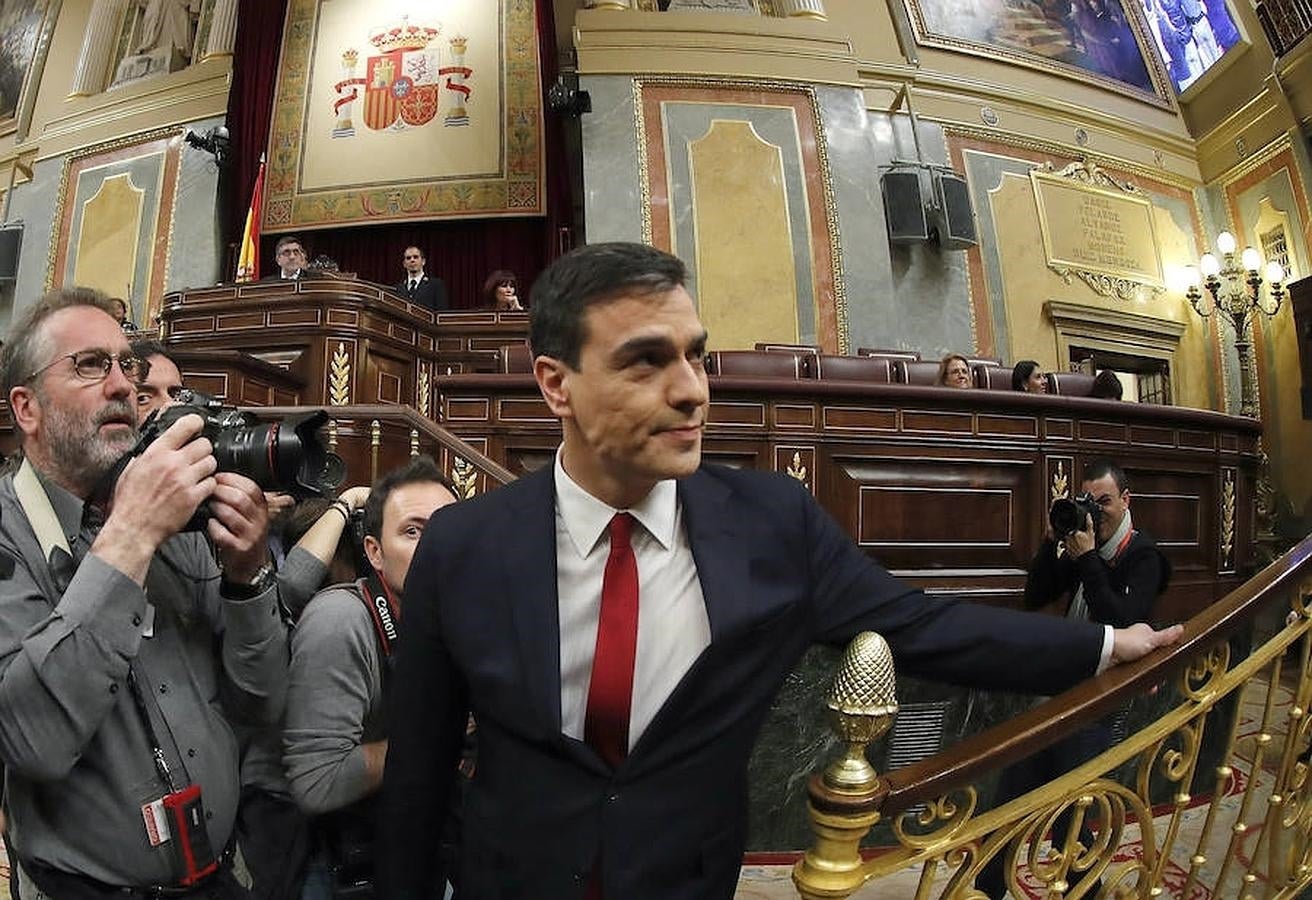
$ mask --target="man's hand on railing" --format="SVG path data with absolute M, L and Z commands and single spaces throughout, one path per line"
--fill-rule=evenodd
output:
M 1126 628 L 1117 628 L 1113 630 L 1113 644 L 1111 658 L 1111 665 L 1132 662 L 1161 647 L 1168 646 L 1178 641 L 1183 633 L 1183 625 L 1177 624 L 1157 631 L 1145 623 L 1138 623 Z

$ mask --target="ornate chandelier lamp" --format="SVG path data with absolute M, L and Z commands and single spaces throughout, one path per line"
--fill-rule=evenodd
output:
M 1285 293 L 1282 285 L 1286 273 L 1278 260 L 1264 262 L 1260 252 L 1251 246 L 1245 248 L 1236 259 L 1237 241 L 1231 233 L 1224 231 L 1218 235 L 1216 244 L 1222 259 L 1211 253 L 1204 253 L 1197 266 L 1190 266 L 1185 269 L 1187 287 L 1185 295 L 1196 312 L 1205 318 L 1219 311 L 1230 321 L 1235 333 L 1235 345 L 1240 367 L 1240 414 L 1251 417 L 1258 416 L 1251 334 L 1251 321 L 1256 312 L 1271 318 L 1278 312 Z M 1264 281 L 1267 285 L 1268 306 L 1262 289 Z

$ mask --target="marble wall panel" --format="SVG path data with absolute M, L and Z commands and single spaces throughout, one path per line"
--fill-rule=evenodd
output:
M 48 159 L 35 163 L 31 180 L 14 188 L 14 195 L 9 210 L 9 221 L 22 221 L 24 228 L 17 277 L 12 290 L 0 296 L 0 332 L 6 333 L 14 316 L 41 296 L 45 287 L 55 209 L 59 195 L 62 171 L 62 159 Z
M 185 146 L 180 158 L 167 272 L 164 288 L 165 292 L 209 285 L 231 279 L 234 273 L 221 271 L 225 256 L 217 205 L 219 170 L 213 155 Z M 191 124 L 189 129 L 202 134 L 222 123 L 223 119 L 211 119 Z
M 1312 442 L 1312 423 L 1302 418 L 1299 396 L 1301 377 L 1292 312 L 1286 301 L 1273 317 L 1258 316 L 1253 322 L 1255 362 L 1264 431 L 1264 448 L 1271 458 L 1275 486 L 1300 518 L 1312 514 L 1312 475 L 1303 463 L 1302 453 Z M 1284 221 L 1291 269 L 1296 277 L 1306 277 L 1312 270 L 1312 219 L 1309 215 L 1308 192 L 1291 145 L 1285 145 L 1224 182 L 1224 197 L 1228 223 L 1241 248 L 1250 245 L 1260 248 L 1258 225 L 1276 214 Z M 1233 333 L 1229 326 L 1221 326 L 1228 339 Z
M 166 137 L 71 157 L 63 193 L 62 213 L 51 276 L 52 286 L 70 286 L 80 283 L 128 300 L 130 320 L 144 327 L 151 319 L 153 307 L 157 306 L 164 275 L 168 233 L 170 229 L 177 150 Z M 95 224 L 99 216 L 97 200 L 116 184 L 139 194 L 140 207 L 133 216 L 118 221 L 119 227 L 135 227 L 136 236 L 121 235 L 114 245 L 121 252 L 131 254 L 131 260 L 110 266 L 103 265 L 95 236 L 103 226 Z M 93 255 L 89 262 L 82 261 L 83 252 Z
M 669 101 L 662 108 L 668 200 L 668 228 L 672 251 L 689 263 L 689 290 L 697 297 L 701 256 L 714 253 L 717 246 L 737 252 L 748 260 L 775 252 L 755 239 L 750 223 L 741 223 L 742 228 L 698 232 L 699 201 L 710 189 L 712 182 L 726 179 L 738 160 L 728 157 L 720 159 L 721 173 L 704 172 L 694 179 L 692 148 L 706 141 L 718 123 L 744 123 L 763 145 L 778 153 L 782 195 L 779 211 L 795 262 L 790 268 L 791 284 L 773 285 L 780 296 L 792 295 L 796 324 L 790 333 L 763 333 L 754 337 L 749 335 L 756 312 L 730 331 L 730 340 L 716 342 L 716 332 L 712 332 L 712 345 L 719 349 L 750 348 L 756 340 L 821 344 L 816 321 L 817 297 L 814 283 L 817 255 L 827 252 L 828 246 L 815 246 L 811 238 L 813 223 L 805 177 L 806 166 L 795 108 L 787 107 L 755 107 L 743 104 Z M 746 293 L 737 298 L 739 308 L 756 308 Z M 714 287 L 732 288 L 721 279 Z M 718 300 L 732 303 L 734 298 L 706 298 Z M 663 212 L 653 207 L 653 219 Z M 662 223 L 653 222 L 654 234 Z M 755 174 L 760 167 L 748 164 Z
M 870 113 L 859 90 L 825 85 L 814 92 L 830 177 L 831 211 L 839 241 L 833 287 L 845 326 L 845 346 L 851 353 L 861 346 L 911 348 L 935 355 L 951 349 L 975 349 L 964 252 L 943 251 L 933 244 L 889 247 L 879 176 L 882 167 L 918 157 L 908 116 Z M 675 249 L 692 267 L 695 290 L 695 242 L 685 144 L 702 136 L 715 117 L 750 121 L 765 141 L 780 147 L 790 184 L 789 214 L 795 232 L 809 210 L 803 201 L 793 121 L 765 95 L 754 108 L 738 102 L 666 104 L 661 124 L 670 129 L 663 142 L 670 163 L 667 177 L 673 212 L 643 196 L 641 155 L 636 148 L 632 78 L 590 75 L 580 85 L 591 93 L 594 112 L 582 119 L 587 240 L 642 240 L 644 203 L 650 216 L 666 216 Z M 797 259 L 798 333 L 803 342 L 822 342 L 812 309 L 814 290 L 810 270 L 827 248 L 813 240 L 806 251 L 813 259 Z M 943 130 L 934 124 L 920 124 L 920 149 L 926 161 L 942 164 L 947 161 Z M 814 172 L 806 170 L 807 189 L 818 187 Z M 794 248 L 808 246 L 798 233 Z
M 635 129 L 633 79 L 626 76 L 588 76 L 580 78 L 580 88 L 589 92 L 593 111 L 581 118 L 584 192 L 584 221 L 587 242 L 618 241 L 642 242 L 643 238 L 643 215 L 637 139 Z

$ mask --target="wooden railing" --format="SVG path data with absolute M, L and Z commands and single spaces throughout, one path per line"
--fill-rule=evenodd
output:
M 1031 896 L 1017 886 L 1022 879 L 1040 896 L 1192 896 L 1198 887 L 1219 898 L 1294 896 L 1312 880 L 1312 781 L 1309 777 L 1312 689 L 1312 543 L 1311 537 L 1187 624 L 1181 641 L 1136 663 L 1121 666 L 917 764 L 884 774 L 856 791 L 849 786 L 852 754 L 811 779 L 809 805 L 817 841 L 794 870 L 803 898 L 844 898 L 861 886 L 911 868 L 918 869 L 916 897 L 979 897 L 973 882 L 989 860 L 1002 856 L 1013 896 Z M 1143 695 L 1161 689 L 1176 691 L 1164 712 L 1073 772 L 995 809 L 980 813 L 976 784 L 989 772 L 1030 755 Z M 898 845 L 872 856 L 858 850 L 863 835 L 880 820 L 889 820 Z M 878 733 L 880 728 L 852 717 L 853 699 L 829 702 L 848 711 L 841 719 L 850 733 Z M 1042 850 L 1043 837 L 1063 810 L 1073 810 L 1078 821 Z M 889 718 L 887 689 L 870 699 L 870 719 Z M 1079 819 L 1094 822 L 1097 837 L 1090 848 L 1078 843 Z M 880 665 L 849 654 L 844 663 L 873 670 Z

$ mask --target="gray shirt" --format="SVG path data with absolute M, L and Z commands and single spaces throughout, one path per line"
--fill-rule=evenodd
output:
M 241 784 L 243 788 L 252 787 L 279 798 L 290 799 L 283 763 L 281 722 L 275 725 L 267 725 L 239 730 L 239 743 L 243 749 L 241 765 Z M 294 547 L 287 555 L 277 577 L 279 598 L 286 614 L 295 620 L 326 578 L 328 566 L 303 548 Z
M 367 777 L 363 744 L 386 738 L 380 651 L 372 620 L 355 585 L 334 585 L 317 594 L 304 610 L 292 635 L 292 655 L 284 733 L 284 760 L 293 797 L 303 810 L 316 815 L 341 808 L 369 795 L 372 787 Z
M 277 722 L 283 706 L 288 652 L 286 629 L 278 612 L 276 587 L 244 602 L 220 597 L 218 566 L 201 534 L 178 534 L 163 544 L 150 565 L 144 588 L 87 550 L 87 540 L 80 535 L 82 500 L 46 481 L 46 491 L 76 562 L 60 580 L 51 572 L 8 476 L 0 478 L 0 757 L 4 760 L 11 843 L 18 856 L 114 885 L 175 884 L 178 879 L 169 842 L 151 848 L 141 808 L 170 792 L 153 763 L 150 742 L 126 681 L 131 668 L 177 787 L 200 784 L 211 845 L 217 854 L 229 843 L 238 797 L 238 748 L 231 721 Z

